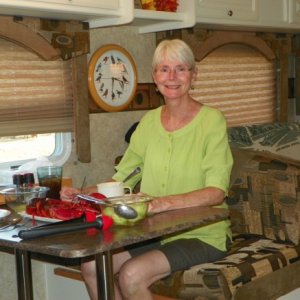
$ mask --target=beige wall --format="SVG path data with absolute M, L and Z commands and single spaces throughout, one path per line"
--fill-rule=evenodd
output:
M 125 134 L 132 124 L 137 121 L 144 115 L 145 111 L 137 111 L 135 112 L 128 112 L 106 113 L 90 114 L 90 121 L 91 145 L 92 162 L 85 164 L 78 162 L 75 153 L 75 143 L 73 146 L 73 151 L 70 158 L 64 167 L 64 176 L 72 177 L 74 186 L 80 186 L 85 176 L 87 185 L 95 184 L 109 179 L 114 174 L 114 161 L 116 157 L 123 154 L 128 144 L 124 140 Z M 123 27 L 113 27 L 90 30 L 91 54 L 95 52 L 100 46 L 111 43 L 118 44 L 130 52 L 134 59 L 138 70 L 138 83 L 152 82 L 151 73 L 151 61 L 156 42 L 155 34 L 138 34 L 136 27 L 127 26 Z
M 85 164 L 78 162 L 75 153 L 75 144 L 73 144 L 72 155 L 64 167 L 64 175 L 72 178 L 75 186 L 80 186 L 85 175 L 87 180 L 87 185 L 92 185 L 110 178 L 114 172 L 114 161 L 116 157 L 123 154 L 127 146 L 127 144 L 124 139 L 126 132 L 134 122 L 138 121 L 145 112 L 143 111 L 138 111 L 134 112 L 102 113 L 90 114 L 90 122 L 92 159 L 91 163 Z M 150 68 L 152 55 L 155 47 L 155 34 L 138 34 L 134 27 L 116 27 L 114 28 L 94 29 L 90 31 L 91 47 L 91 54 L 102 45 L 110 43 L 116 43 L 126 48 L 132 55 L 137 65 L 139 81 L 140 83 L 151 82 Z M 6 272 L 2 272 L 2 276 L 0 276 L 0 300 L 11 300 L 17 298 L 14 265 L 14 257 L 9 254 L 0 254 L 0 266 L 5 266 Z M 35 299 L 46 299 L 45 292 L 45 284 L 44 265 L 35 261 L 33 262 L 33 276 Z

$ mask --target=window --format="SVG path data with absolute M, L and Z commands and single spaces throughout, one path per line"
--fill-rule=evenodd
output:
M 59 59 L 51 61 L 45 61 L 34 53 L 14 43 L 0 39 L 0 136 L 6 136 L 27 135 L 54 132 L 69 132 L 73 131 L 73 92 L 72 69 L 72 62 Z
M 40 157 L 46 157 L 57 164 L 63 164 L 70 153 L 71 149 L 71 141 L 70 134 L 62 133 L 49 133 L 47 134 L 37 134 L 17 136 L 7 137 L 0 137 L 0 167 L 3 168 L 4 167 L 15 168 L 25 163 Z
M 13 171 L 23 165 L 26 170 L 30 171 L 35 169 L 30 166 L 38 165 L 37 159 L 48 159 L 49 161 L 58 165 L 63 165 L 70 156 L 72 148 L 71 133 L 52 133 L 48 134 L 41 134 L 6 137 L 0 137 L 0 185 L 4 185 L 11 184 Z M 25 168 L 29 167 L 29 169 Z
M 5 39 L 0 39 L 0 169 L 8 169 L 18 166 L 42 156 L 50 158 L 49 160 L 62 165 L 67 159 L 71 152 L 71 133 L 73 129 L 73 91 L 72 62 L 61 59 L 46 61 L 33 52 L 26 49 L 17 44 Z
M 250 47 L 239 44 L 227 44 L 213 51 L 206 57 L 197 63 L 198 71 L 198 76 L 194 83 L 194 89 L 191 90 L 191 94 L 194 98 L 202 103 L 215 107 L 223 112 L 227 121 L 229 127 L 241 126 L 243 125 L 273 123 L 276 119 L 276 74 L 275 63 L 269 60 L 258 51 Z

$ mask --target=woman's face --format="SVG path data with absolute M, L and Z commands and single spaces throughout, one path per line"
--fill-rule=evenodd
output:
M 185 95 L 189 92 L 192 82 L 196 75 L 196 71 L 189 68 L 189 66 L 183 63 L 164 60 L 163 62 L 157 65 L 153 73 L 153 78 L 156 85 L 162 95 L 167 99 L 176 99 L 181 97 Z

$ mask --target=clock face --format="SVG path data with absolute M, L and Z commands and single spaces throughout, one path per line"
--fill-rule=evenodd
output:
M 106 46 L 99 48 L 92 57 L 89 65 L 88 78 L 89 90 L 96 104 L 106 111 L 119 111 L 127 107 L 133 98 L 135 94 L 137 83 L 137 75 L 135 63 L 128 52 L 123 48 L 117 45 L 106 45 Z

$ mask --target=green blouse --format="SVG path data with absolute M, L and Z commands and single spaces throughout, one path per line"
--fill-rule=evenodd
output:
M 229 186 L 230 176 L 233 160 L 228 142 L 226 121 L 222 113 L 213 108 L 204 105 L 195 118 L 184 127 L 173 132 L 169 132 L 164 129 L 161 122 L 161 107 L 146 113 L 131 137 L 130 144 L 117 168 L 117 172 L 113 178 L 120 181 L 136 167 L 140 166 L 142 170 L 142 178 L 137 175 L 128 183 L 133 186 L 141 179 L 141 192 L 156 197 L 175 194 L 181 194 L 205 187 L 218 187 L 227 193 Z M 203 227 L 194 229 L 163 240 L 165 242 L 180 238 L 198 238 L 216 247 L 221 250 L 225 250 L 226 235 L 231 236 L 230 223 L 226 220 Z M 225 202 L 219 207 L 226 207 Z

